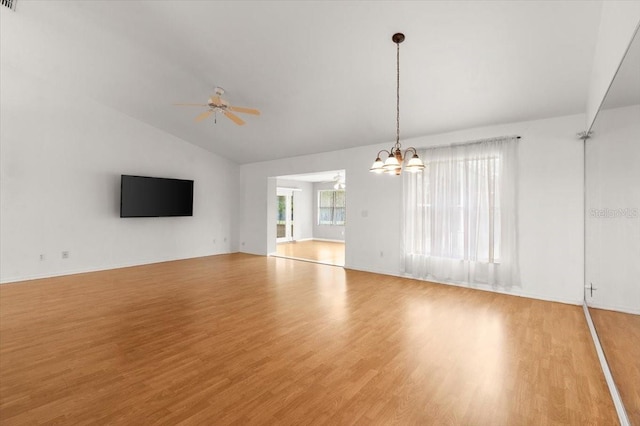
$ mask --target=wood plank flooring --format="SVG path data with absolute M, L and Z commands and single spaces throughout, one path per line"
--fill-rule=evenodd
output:
M 443 425 L 615 425 L 617 420 L 581 307 L 509 296 L 272 257 L 232 254 L 48 279 L 0 286 L 0 424 L 5 425 L 42 424 L 186 424 Z
M 640 425 L 640 316 L 599 309 L 589 308 L 591 316 L 617 387 L 623 401 L 627 414 L 632 425 Z
M 339 266 L 344 266 L 345 262 L 345 243 L 314 240 L 304 241 L 280 243 L 277 244 L 277 255 L 279 256 L 314 261 Z

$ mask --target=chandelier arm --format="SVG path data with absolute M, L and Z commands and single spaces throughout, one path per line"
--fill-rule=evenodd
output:
M 408 147 L 407 149 L 406 147 L 405 153 L 405 157 L 406 157 L 408 152 L 412 151 L 414 155 L 417 155 L 417 150 L 413 147 Z
M 379 151 L 377 155 L 377 158 L 380 158 L 380 154 L 384 152 L 385 153 L 388 155 L 390 155 L 392 154 L 388 151 L 384 149 L 380 151 Z

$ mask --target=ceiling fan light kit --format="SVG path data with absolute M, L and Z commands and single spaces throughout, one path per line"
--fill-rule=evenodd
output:
M 213 113 L 214 115 L 214 123 L 218 113 L 222 114 L 238 125 L 244 125 L 246 122 L 239 117 L 233 112 L 255 115 L 260 115 L 260 111 L 256 109 L 233 106 L 225 99 L 221 97 L 225 93 L 224 89 L 220 87 L 216 87 L 214 91 L 215 94 L 210 97 L 207 104 L 202 104 L 180 103 L 173 105 L 180 106 L 187 106 L 206 107 L 210 109 L 198 115 L 195 119 L 196 123 L 207 118 Z
M 377 155 L 372 167 L 368 170 L 373 173 L 380 174 L 400 175 L 403 169 L 409 172 L 414 173 L 422 171 L 425 167 L 422 161 L 419 157 L 415 148 L 411 147 L 407 148 L 403 153 L 399 138 L 399 83 L 400 79 L 399 56 L 399 45 L 404 41 L 405 37 L 403 33 L 397 33 L 392 36 L 392 41 L 397 45 L 396 80 L 396 141 L 393 147 L 389 151 L 385 150 L 381 150 Z M 414 154 L 403 168 L 404 162 L 410 152 Z M 381 156 L 384 152 L 388 155 L 387 159 L 383 162 Z

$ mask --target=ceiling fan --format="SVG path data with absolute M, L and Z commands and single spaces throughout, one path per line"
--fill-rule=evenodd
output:
M 346 177 L 341 173 L 343 172 L 338 172 L 332 179 L 328 180 L 319 181 L 320 183 L 324 183 L 328 184 L 331 183 L 333 184 L 333 188 L 337 190 L 342 190 L 346 189 Z
M 220 87 L 215 87 L 215 94 L 210 97 L 207 104 L 183 103 L 175 103 L 174 106 L 184 106 L 207 107 L 208 110 L 198 115 L 195 119 L 197 123 L 209 117 L 213 112 L 215 121 L 218 112 L 222 114 L 238 125 L 243 125 L 246 123 L 233 112 L 235 112 L 256 115 L 260 115 L 260 111 L 256 109 L 233 106 L 229 104 L 229 102 L 221 97 L 225 93 L 224 89 Z

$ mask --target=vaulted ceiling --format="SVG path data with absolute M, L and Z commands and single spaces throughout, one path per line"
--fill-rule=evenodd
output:
M 390 36 L 399 30 L 407 36 L 401 47 L 401 138 L 473 127 L 584 112 L 601 7 L 601 2 L 585 1 L 276 1 L 144 1 L 19 1 L 16 13 L 2 11 L 2 60 L 137 119 L 239 163 L 246 163 L 392 141 L 395 137 L 395 46 Z M 216 85 L 224 87 L 231 104 L 261 109 L 260 117 L 243 116 L 248 124 L 240 127 L 221 117 L 197 123 L 192 120 L 201 110 L 172 106 L 177 102 L 205 103 Z

